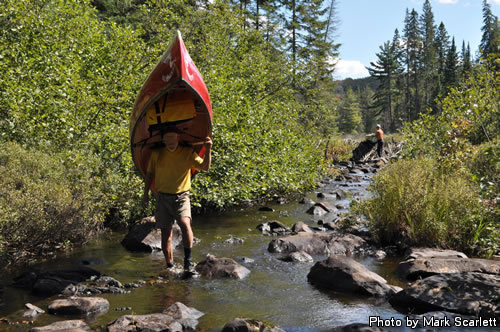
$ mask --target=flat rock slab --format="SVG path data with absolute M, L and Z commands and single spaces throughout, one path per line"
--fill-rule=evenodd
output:
M 422 314 L 431 311 L 446 311 L 465 315 L 469 315 L 483 317 L 500 317 L 500 276 L 473 272 L 465 272 L 461 273 L 457 273 L 434 275 L 416 282 L 408 288 L 394 295 L 389 301 L 395 308 L 404 313 Z
M 46 326 L 40 327 L 33 327 L 30 331 L 37 332 L 63 331 L 79 332 L 86 331 L 91 331 L 90 327 L 82 320 L 67 320 L 65 321 L 60 321 Z
M 223 327 L 222 332 L 286 332 L 279 328 L 263 322 L 256 320 L 244 318 L 236 318 L 228 323 Z
M 65 299 L 60 299 L 52 301 L 48 306 L 48 313 L 56 315 L 89 315 L 103 313 L 109 311 L 109 303 L 106 299 L 98 297 L 72 297 Z
M 205 260 L 197 264 L 196 270 L 201 276 L 209 278 L 214 278 L 218 279 L 220 278 L 241 279 L 245 278 L 251 271 L 239 264 L 231 258 L 218 258 L 214 256 L 209 254 L 207 255 Z
M 186 306 L 180 302 L 176 302 L 168 308 L 162 313 L 158 313 L 147 315 L 129 315 L 123 316 L 108 324 L 107 328 L 108 332 L 141 331 L 148 331 L 152 332 L 157 331 L 195 331 L 198 324 L 198 319 L 205 314 L 193 308 Z
M 410 248 L 405 254 L 406 257 L 405 260 L 411 259 L 422 258 L 430 258 L 447 257 L 468 258 L 464 253 L 452 250 L 448 250 L 435 248 Z
M 291 253 L 297 251 L 303 251 L 311 255 L 343 255 L 358 252 L 369 247 L 368 243 L 360 237 L 350 234 L 346 234 L 337 232 L 327 233 L 308 233 L 302 232 L 295 235 L 285 237 L 271 241 L 268 247 L 268 251 L 274 253 Z
M 132 227 L 121 243 L 127 250 L 135 252 L 144 252 L 161 251 L 161 231 L 157 227 L 154 217 L 146 217 Z M 173 224 L 173 229 L 172 246 L 175 248 L 182 243 L 182 234 L 180 228 L 177 224 Z
M 425 278 L 433 275 L 445 273 L 475 272 L 493 274 L 500 274 L 500 261 L 481 259 L 473 259 L 449 257 L 440 257 L 436 258 L 425 258 L 409 259 L 400 263 L 397 268 L 397 272 L 399 276 L 405 279 L 413 281 L 421 278 Z
M 386 280 L 377 274 L 368 270 L 365 266 L 346 256 L 337 255 L 331 256 L 326 260 L 321 262 L 317 262 L 311 269 L 307 277 L 309 282 L 312 284 L 339 292 L 351 294 L 356 294 L 365 296 L 384 297 L 389 297 L 402 289 L 400 288 L 388 285 Z

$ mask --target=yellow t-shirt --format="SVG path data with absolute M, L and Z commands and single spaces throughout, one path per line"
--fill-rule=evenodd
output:
M 153 151 L 150 160 L 148 167 L 148 173 L 154 173 L 155 187 L 158 192 L 174 194 L 190 190 L 191 186 L 191 179 L 190 172 L 192 168 L 199 170 L 203 161 L 193 150 L 192 148 L 179 146 L 172 153 L 165 148 Z

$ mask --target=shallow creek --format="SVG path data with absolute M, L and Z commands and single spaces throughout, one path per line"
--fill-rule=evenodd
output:
M 332 214 L 316 217 L 306 214 L 309 205 L 293 202 L 285 204 L 267 204 L 274 212 L 262 212 L 256 207 L 217 214 L 195 216 L 193 222 L 194 235 L 201 241 L 193 248 L 194 261 L 201 261 L 207 253 L 220 257 L 231 257 L 251 270 L 250 275 L 242 280 L 208 280 L 204 279 L 176 280 L 166 280 L 160 283 L 155 282 L 164 266 L 162 253 L 130 253 L 119 244 L 125 234 L 115 233 L 97 239 L 84 247 L 52 260 L 41 263 L 36 267 L 47 269 L 65 268 L 82 259 L 90 259 L 98 263 L 90 266 L 103 274 L 111 276 L 123 283 L 145 280 L 147 284 L 127 294 L 109 294 L 99 295 L 109 300 L 111 309 L 98 317 L 88 317 L 87 321 L 94 329 L 104 325 L 125 314 L 147 314 L 160 312 L 174 302 L 180 301 L 205 313 L 198 326 L 199 331 L 218 330 L 235 317 L 246 317 L 270 322 L 288 331 L 317 331 L 353 323 L 368 323 L 368 316 L 378 316 L 386 319 L 395 318 L 404 319 L 404 315 L 398 313 L 386 302 L 373 299 L 349 296 L 317 289 L 307 282 L 307 275 L 313 264 L 283 262 L 277 259 L 278 255 L 267 252 L 268 243 L 274 238 L 261 235 L 256 226 L 269 220 L 278 220 L 291 227 L 295 222 L 304 221 L 312 227 L 318 219 L 329 221 L 335 218 Z M 23 271 L 12 271 L 0 277 L 0 283 L 4 285 L 3 303 L 0 307 L 0 317 L 6 317 L 11 321 L 23 321 L 21 315 L 25 303 L 32 303 L 45 310 L 51 299 L 40 299 L 23 290 L 8 287 L 14 277 Z M 365 197 L 370 176 L 366 174 L 361 182 L 341 183 L 332 181 L 306 196 L 315 201 L 322 201 L 315 196 L 319 192 L 331 192 L 339 188 L 349 191 L 353 197 Z M 372 258 L 358 258 L 366 267 L 387 279 L 390 284 L 406 287 L 394 274 L 398 260 L 392 259 L 376 260 Z M 47 325 L 58 320 L 75 318 L 41 314 L 35 322 L 35 326 Z M 0 330 L 20 331 L 29 329 L 24 325 L 17 327 L 0 323 Z M 232 236 L 242 238 L 245 242 L 241 244 L 229 244 L 224 241 Z M 178 262 L 182 261 L 182 252 L 178 249 L 175 254 Z M 243 256 L 252 259 L 253 263 L 241 263 Z M 350 199 L 333 202 L 349 206 Z M 117 311 L 116 308 L 132 307 L 130 310 Z M 315 261 L 327 258 L 316 256 Z

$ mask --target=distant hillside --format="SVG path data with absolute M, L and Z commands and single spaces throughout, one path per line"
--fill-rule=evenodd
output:
M 348 78 L 346 79 L 337 81 L 337 86 L 336 93 L 343 96 L 349 87 L 354 91 L 361 91 L 367 88 L 367 87 L 374 91 L 376 90 L 379 84 L 375 78 L 369 76 L 369 77 L 357 79 Z

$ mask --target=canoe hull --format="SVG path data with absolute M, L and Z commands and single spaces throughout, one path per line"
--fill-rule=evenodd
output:
M 129 129 L 132 156 L 134 163 L 141 175 L 145 176 L 152 150 L 160 146 L 165 132 L 170 131 L 175 131 L 179 133 L 180 143 L 186 145 L 191 145 L 200 156 L 204 155 L 203 139 L 211 135 L 212 125 L 212 108 L 209 94 L 201 75 L 189 55 L 178 31 L 171 44 L 149 76 L 138 95 L 131 115 Z M 157 112 L 161 112 L 169 122 L 161 124 L 161 131 L 151 124 L 152 118 L 156 118 Z M 192 108 L 178 105 L 193 104 Z

